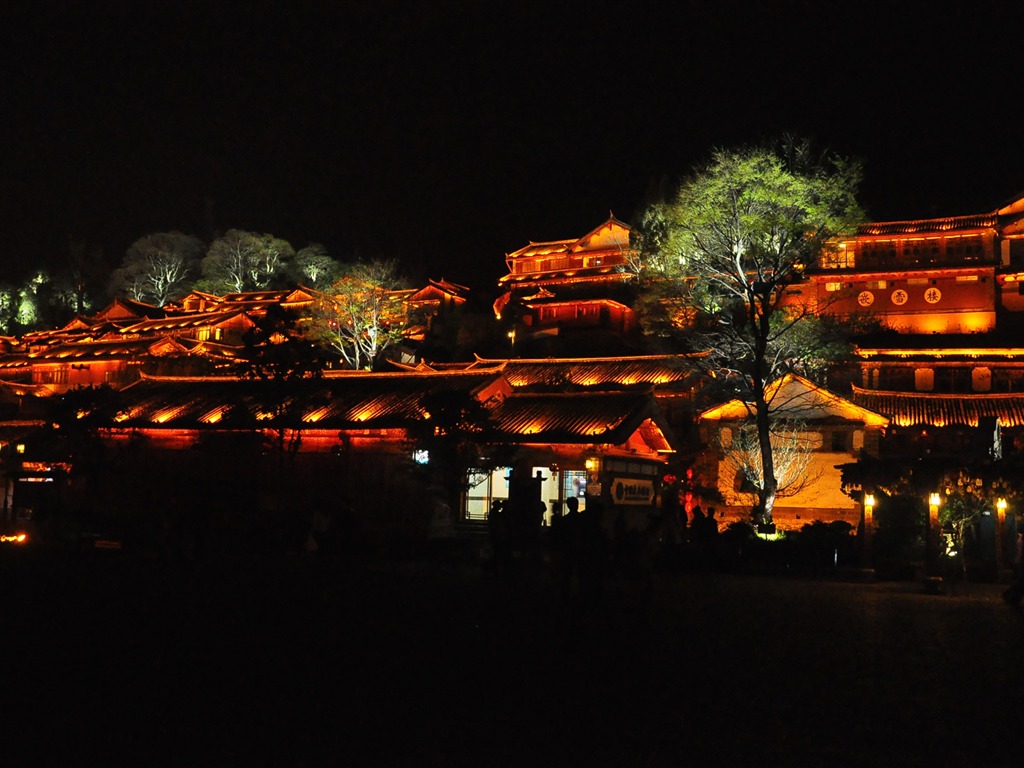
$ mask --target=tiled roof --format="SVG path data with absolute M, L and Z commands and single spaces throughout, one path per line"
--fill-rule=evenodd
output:
M 244 314 L 243 310 L 238 308 L 225 311 L 191 313 L 141 321 L 121 328 L 120 332 L 126 334 L 155 332 L 171 330 L 182 330 L 201 327 L 210 327 Z
M 1024 426 L 1024 393 L 992 393 L 946 394 L 868 390 L 853 385 L 852 400 L 862 406 L 889 416 L 893 424 L 900 426 L 927 425 L 938 427 L 958 425 L 977 427 L 982 417 L 997 417 L 1002 427 L 1015 427 Z
M 661 420 L 650 394 L 633 392 L 602 392 L 593 393 L 514 394 L 501 401 L 492 411 L 492 424 L 502 438 L 519 442 L 540 443 L 604 443 L 616 445 L 625 443 L 647 418 Z
M 221 377 L 146 377 L 120 391 L 122 413 L 117 420 L 125 426 L 157 425 L 186 428 L 213 426 L 235 414 L 270 426 L 282 421 L 294 427 L 383 429 L 399 427 L 423 420 L 426 410 L 423 403 L 432 394 L 459 392 L 470 394 L 495 379 L 493 372 L 450 374 L 361 374 L 295 381 L 282 388 L 277 382 Z
M 540 272 L 510 273 L 499 277 L 499 284 L 542 283 L 547 282 L 560 283 L 607 279 L 612 276 L 625 281 L 634 278 L 632 271 L 621 269 L 622 265 L 614 264 L 590 267 L 574 267 L 563 269 Z
M 153 338 L 143 339 L 108 341 L 71 342 L 64 344 L 59 344 L 31 352 L 28 357 L 33 361 L 56 361 L 61 360 L 122 358 L 133 357 L 143 353 L 153 342 Z
M 492 432 L 485 438 L 501 442 L 558 444 L 568 443 L 626 445 L 638 430 L 652 451 L 672 451 L 670 431 L 649 392 L 514 394 L 488 399 L 485 395 L 502 382 L 501 374 L 491 371 L 451 373 L 354 374 L 290 382 L 283 388 L 274 382 L 224 377 L 145 377 L 118 392 L 118 411 L 111 426 L 176 428 L 279 427 L 322 429 L 399 429 L 429 421 L 430 396 L 452 393 L 478 397 L 490 410 Z
M 659 386 L 683 382 L 692 374 L 693 368 L 686 355 L 666 355 L 608 358 L 514 359 L 503 361 L 478 358 L 474 366 L 501 366 L 506 378 L 512 386 L 518 388 L 542 385 L 567 384 L 584 387 L 610 386 Z
M 854 422 L 861 422 L 868 426 L 884 426 L 889 422 L 880 411 L 864 404 L 846 399 L 796 374 L 789 373 L 765 387 L 765 397 L 770 411 L 780 416 L 805 421 L 817 421 L 837 418 Z M 729 421 L 749 419 L 754 410 L 754 404 L 735 399 L 706 410 L 700 414 L 700 419 L 710 421 Z
M 856 235 L 861 236 L 891 235 L 898 234 L 915 234 L 933 232 L 940 233 L 958 230 L 973 230 L 987 228 L 993 228 L 998 225 L 999 217 L 997 212 L 985 214 L 947 217 L 936 219 L 928 219 L 901 221 L 869 223 L 858 225 Z

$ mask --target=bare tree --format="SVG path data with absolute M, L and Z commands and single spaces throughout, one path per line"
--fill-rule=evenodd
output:
M 778 419 L 772 423 L 770 436 L 776 484 L 776 499 L 792 497 L 813 486 L 821 477 L 821 469 L 813 466 L 813 454 L 817 445 L 805 423 L 788 419 Z M 765 481 L 763 458 L 756 426 L 751 424 L 736 430 L 729 445 L 721 445 L 726 464 L 730 466 L 745 479 L 744 485 L 758 496 L 763 492 Z
M 111 280 L 112 293 L 161 306 L 187 292 L 191 278 L 195 277 L 199 261 L 205 246 L 199 239 L 176 231 L 147 235 L 135 241 L 128 249 L 121 267 L 114 271 Z
M 239 292 L 265 290 L 283 274 L 288 263 L 294 255 L 294 250 L 288 242 L 269 234 L 261 234 L 232 229 L 214 241 L 202 261 L 203 288 L 215 292 Z

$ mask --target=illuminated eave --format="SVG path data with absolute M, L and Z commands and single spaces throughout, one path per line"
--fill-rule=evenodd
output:
M 919 269 L 901 266 L 888 270 L 873 268 L 869 271 L 856 268 L 846 268 L 828 269 L 820 268 L 807 271 L 806 276 L 815 282 L 834 282 L 837 277 L 855 277 L 860 280 L 885 280 L 890 281 L 915 277 L 935 278 L 964 275 L 983 274 L 987 275 L 993 272 L 998 264 L 992 263 L 967 266 L 936 267 L 932 266 Z
M 562 286 L 594 283 L 629 282 L 633 280 L 634 276 L 630 271 L 619 271 L 617 267 L 600 268 L 600 273 L 580 276 L 573 271 L 569 272 L 549 273 L 530 273 L 518 275 L 508 275 L 499 279 L 499 284 L 507 288 L 541 287 L 551 285 Z
M 903 358 L 918 357 L 929 357 L 940 358 L 947 357 L 996 358 L 1014 358 L 1024 356 L 1024 348 L 957 348 L 953 347 L 943 348 L 914 349 L 894 348 L 875 348 L 865 349 L 855 346 L 855 355 L 867 359 L 883 356 L 887 356 Z

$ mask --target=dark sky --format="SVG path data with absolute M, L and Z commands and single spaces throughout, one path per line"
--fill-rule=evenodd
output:
M 1 185 L 2 281 L 38 265 L 60 266 L 66 258 L 69 236 L 98 247 L 116 264 L 132 241 L 147 233 L 178 229 L 205 237 L 232 227 L 275 233 L 297 247 L 322 241 L 336 258 L 397 257 L 415 277 L 442 277 L 488 288 L 505 270 L 503 256 L 528 242 L 583 234 L 612 212 L 625 221 L 635 221 L 649 200 L 670 190 L 715 148 L 755 143 L 788 131 L 864 161 L 861 201 L 874 220 L 986 212 L 1024 189 L 1019 33 L 1024 16 L 1017 3 L 733 2 L 523 2 L 454 0 L 335 2 L 55 1 L 0 4 Z

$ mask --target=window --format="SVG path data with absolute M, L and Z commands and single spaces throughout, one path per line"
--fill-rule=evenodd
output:
M 586 470 L 565 470 L 561 472 L 561 491 L 562 499 L 566 500 L 570 498 L 575 498 L 579 499 L 579 508 L 582 512 L 585 506 L 586 480 Z
M 935 373 L 934 369 L 928 368 L 919 368 L 914 371 L 915 381 L 915 389 L 918 391 L 933 391 L 934 387 L 934 383 Z
M 509 468 L 499 468 L 489 472 L 470 470 L 467 478 L 468 482 L 465 497 L 463 513 L 463 519 L 469 521 L 485 521 L 493 500 L 508 500 L 508 480 Z

